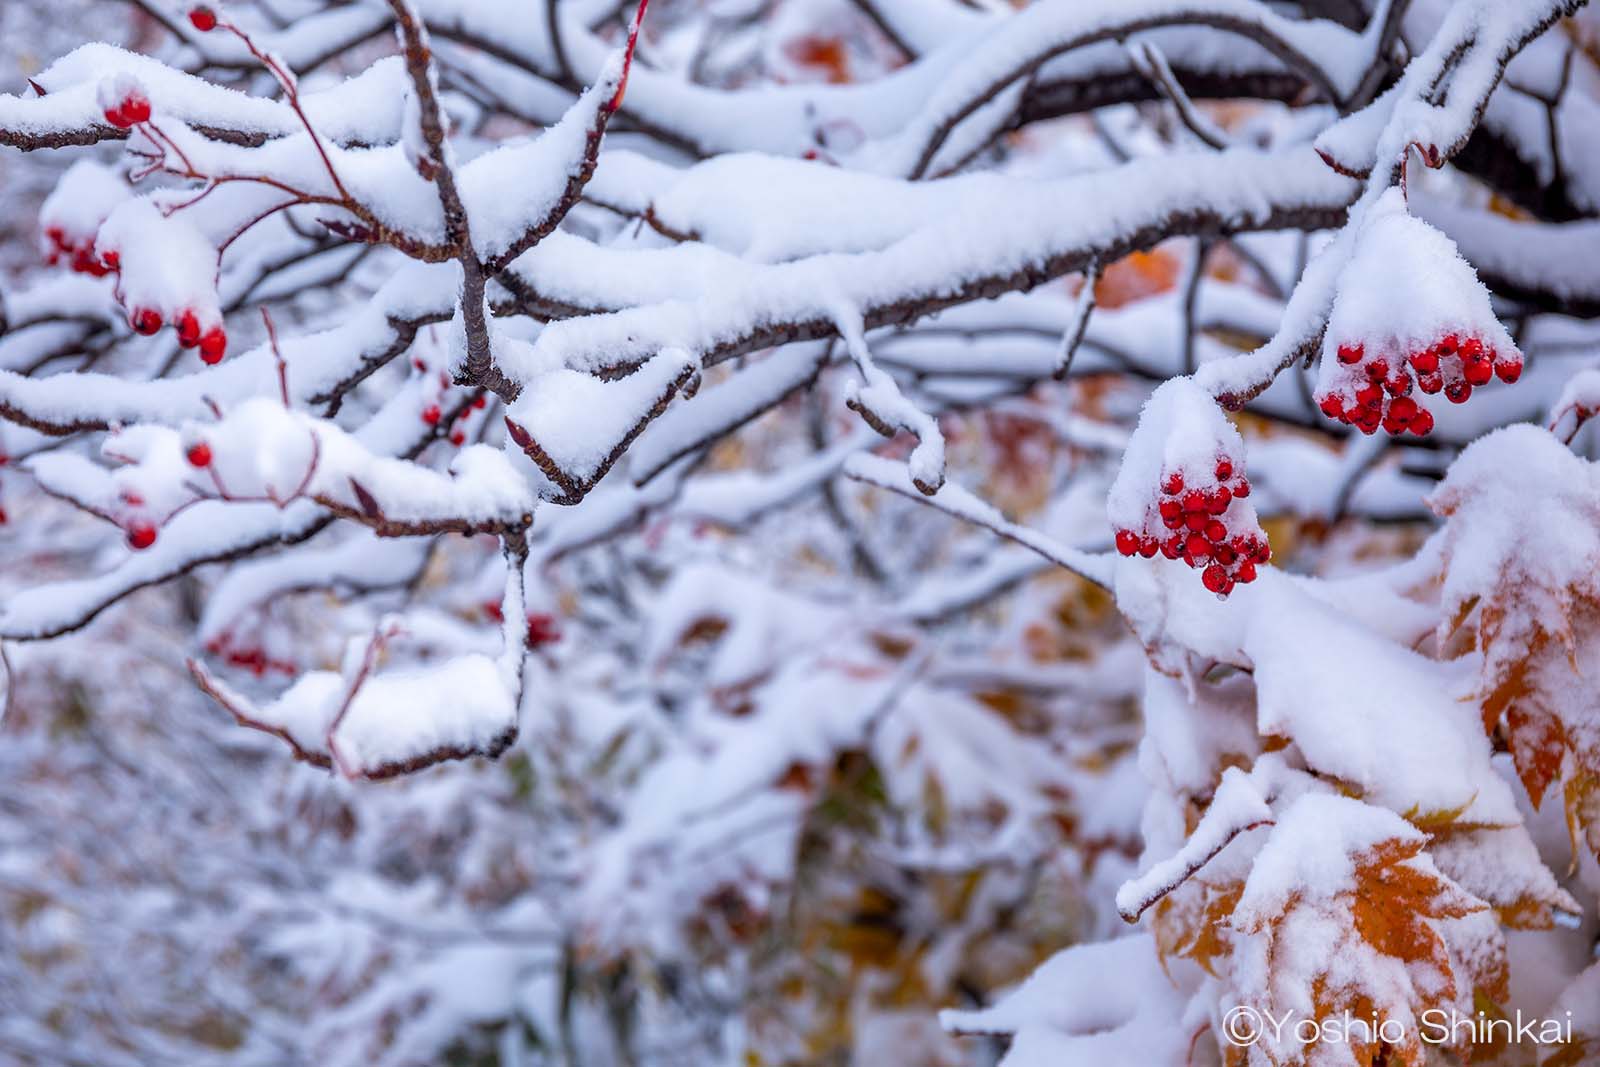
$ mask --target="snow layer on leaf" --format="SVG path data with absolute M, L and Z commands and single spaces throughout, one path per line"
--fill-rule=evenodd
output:
M 1298 897 L 1324 899 L 1357 890 L 1356 859 L 1387 840 L 1420 845 L 1427 838 L 1394 812 L 1351 798 L 1329 794 L 1311 793 L 1297 798 L 1280 816 L 1252 865 L 1250 875 L 1234 914 L 1235 925 L 1245 929 L 1260 928 L 1283 914 Z
M 1473 443 L 1458 458 L 1429 502 L 1437 512 L 1451 517 L 1443 538 L 1450 565 L 1445 569 L 1442 603 L 1445 618 L 1457 617 L 1472 602 L 1508 584 L 1533 595 L 1494 598 L 1505 614 L 1496 623 L 1507 648 L 1527 647 L 1538 629 L 1550 633 L 1566 632 L 1564 617 L 1568 604 L 1564 596 L 1536 595 L 1539 591 L 1567 591 L 1574 581 L 1593 583 L 1594 562 L 1600 559 L 1600 482 L 1593 465 L 1578 457 L 1550 433 L 1533 425 L 1503 427 Z M 1528 551 L 1530 532 L 1535 536 L 1538 551 Z
M 1258 686 L 1258 727 L 1263 734 L 1288 737 L 1298 747 L 1311 769 L 1357 788 L 1365 799 L 1417 818 L 1458 813 L 1464 821 L 1503 826 L 1521 822 L 1512 792 L 1492 767 L 1490 745 L 1481 728 L 1476 706 L 1460 698 L 1470 686 L 1469 667 L 1434 661 L 1375 635 L 1365 626 L 1301 592 L 1288 580 L 1257 582 L 1243 642 Z

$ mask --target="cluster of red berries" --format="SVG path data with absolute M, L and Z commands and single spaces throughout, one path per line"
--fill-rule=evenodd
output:
M 232 634 L 224 633 L 207 642 L 206 651 L 212 655 L 222 657 L 229 665 L 249 671 L 259 678 L 270 670 L 289 676 L 297 673 L 297 667 L 291 662 L 270 658 L 260 646 L 234 646 Z
M 1475 387 L 1486 385 L 1496 376 L 1509 385 L 1519 378 L 1523 367 L 1520 353 L 1501 354 L 1478 337 L 1462 337 L 1451 332 L 1430 346 L 1402 356 L 1398 353 L 1368 359 L 1364 344 L 1346 343 L 1337 348 L 1337 363 L 1349 369 L 1342 384 L 1318 399 L 1320 410 L 1331 419 L 1355 426 L 1364 434 L 1371 435 L 1381 426 L 1391 436 L 1406 432 L 1420 437 L 1432 431 L 1435 417 L 1411 396 L 1414 388 L 1429 396 L 1442 392 L 1451 403 L 1465 403 Z
M 1250 496 L 1250 483 L 1229 457 L 1219 457 L 1213 471 L 1214 483 L 1203 487 L 1177 470 L 1164 473 L 1160 486 L 1163 495 L 1157 507 L 1162 529 L 1152 529 L 1148 521 L 1144 530 L 1120 529 L 1115 534 L 1115 546 L 1121 555 L 1153 558 L 1158 552 L 1170 560 L 1182 560 L 1201 573 L 1204 586 L 1220 597 L 1226 597 L 1237 584 L 1255 581 L 1258 566 L 1270 561 L 1271 553 L 1265 534 L 1258 527 L 1248 530 L 1235 529 L 1241 516 L 1233 504 Z M 1229 524 L 1231 509 L 1234 525 Z
M 124 91 L 119 100 L 104 109 L 104 118 L 109 124 L 120 129 L 127 129 L 148 121 L 152 113 L 151 103 L 141 89 L 130 87 Z
M 226 354 L 228 340 L 225 328 L 220 324 L 204 330 L 196 313 L 191 309 L 186 309 L 179 314 L 175 326 L 180 347 L 187 349 L 198 348 L 201 361 L 208 365 L 219 364 Z M 164 321 L 160 311 L 146 307 L 136 307 L 129 312 L 130 327 L 137 333 L 147 336 L 154 335 L 163 327 Z
M 459 410 L 453 418 L 453 428 L 449 436 L 450 443 L 457 447 L 464 445 L 466 440 L 466 432 L 462 427 L 473 411 L 484 409 L 487 405 L 487 395 L 480 394 L 474 399 L 472 404 Z M 420 419 L 429 426 L 437 426 L 443 418 L 443 410 L 439 403 L 429 403 L 420 412 Z M 441 372 L 439 377 L 441 389 L 448 389 L 452 384 L 447 373 Z M 412 361 L 417 371 L 426 372 L 427 364 L 420 357 Z
M 118 270 L 116 253 L 108 253 L 102 256 L 96 252 L 93 238 L 80 242 L 74 241 L 62 226 L 49 226 L 44 233 L 51 247 L 46 258 L 47 265 L 55 266 L 65 258 L 73 272 L 89 274 L 94 277 L 103 277 Z
M 531 612 L 526 615 L 527 631 L 526 645 L 531 651 L 560 641 L 561 633 L 554 616 L 548 613 L 538 612 Z M 502 622 L 504 617 L 500 602 L 496 601 L 485 601 L 482 606 L 483 613 L 497 623 Z
M 146 518 L 136 518 L 124 527 L 126 543 L 134 550 L 144 550 L 152 546 L 158 538 L 158 527 Z M 202 441 L 190 446 L 185 453 L 187 462 L 197 468 L 208 468 L 213 458 L 210 445 Z M 138 494 L 125 490 L 121 494 L 122 502 L 133 508 L 142 508 L 144 501 Z

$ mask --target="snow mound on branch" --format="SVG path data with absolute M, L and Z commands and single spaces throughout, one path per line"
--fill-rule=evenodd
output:
M 330 760 L 350 777 L 382 778 L 446 759 L 478 754 L 496 755 L 512 742 L 517 728 L 517 701 L 507 687 L 500 664 L 486 655 L 466 654 L 426 668 L 404 668 L 364 678 L 351 696 L 349 680 L 333 670 L 307 672 L 270 705 L 249 713 L 252 727 L 280 733 L 310 757 Z M 221 691 L 236 706 L 246 703 L 209 677 L 207 687 Z
M 151 199 L 142 197 L 121 203 L 101 225 L 95 244 L 102 255 L 115 254 L 121 265 L 118 289 L 119 299 L 130 312 L 140 309 L 154 309 L 165 321 L 173 322 L 186 310 L 194 311 L 203 330 L 222 322 L 222 315 L 216 287 L 219 252 L 216 246 L 182 214 L 164 215 Z
M 80 160 L 66 170 L 40 209 L 40 228 L 47 233 L 58 230 L 68 243 L 75 246 L 86 242 L 92 245 L 102 224 L 114 209 L 132 196 L 130 188 L 117 171 L 92 160 Z
M 529 453 L 552 480 L 587 485 L 602 475 L 621 448 L 642 430 L 651 417 L 669 400 L 696 365 L 694 359 L 683 349 L 666 349 L 626 376 L 607 382 L 590 373 L 561 367 L 534 376 L 506 414 L 512 444 Z
M 551 218 L 572 184 L 586 179 L 582 166 L 587 148 L 600 126 L 603 110 L 617 89 L 623 66 L 619 55 L 608 63 L 599 80 L 580 96 L 559 122 L 537 137 L 499 147 L 473 160 L 460 170 L 461 197 L 473 222 L 473 243 L 481 258 L 492 259 L 512 249 L 526 232 Z
M 1185 1062 L 1190 1043 L 1184 984 L 1172 980 L 1163 967 L 1152 936 L 1138 935 L 1111 941 L 1072 947 L 1056 954 L 1034 971 L 1020 986 L 987 1010 L 943 1010 L 939 1020 L 946 1029 L 959 1034 L 999 1034 L 1012 1036 L 1011 1046 L 1000 1067 L 1060 1067 L 1067 1064 L 1164 1064 Z

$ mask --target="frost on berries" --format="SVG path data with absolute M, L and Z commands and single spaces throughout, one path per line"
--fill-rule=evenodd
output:
M 1381 428 L 1390 435 L 1427 435 L 1436 421 L 1431 398 L 1440 394 L 1452 404 L 1464 403 L 1474 391 L 1498 377 L 1504 383 L 1516 382 L 1522 371 L 1522 353 L 1491 310 L 1488 293 L 1449 238 L 1407 212 L 1402 192 L 1391 188 L 1358 224 L 1354 248 L 1338 279 L 1336 299 L 1324 338 L 1316 394 L 1319 409 L 1331 419 L 1352 425 L 1368 436 Z
M 1205 589 L 1225 598 L 1237 585 L 1252 582 L 1272 554 L 1250 498 L 1251 488 L 1246 472 L 1244 441 L 1213 398 L 1189 378 L 1173 379 L 1158 388 L 1146 404 L 1108 499 L 1108 512 L 1115 534 L 1115 547 L 1122 556 L 1179 560 L 1198 571 Z

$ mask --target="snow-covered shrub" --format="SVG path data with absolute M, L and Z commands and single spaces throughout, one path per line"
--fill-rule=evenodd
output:
M 0 639 L 8 678 L 0 830 L 0 1057 L 23 1063 L 1366 1064 L 1593 1062 L 1600 1053 L 1595 903 L 1600 884 L 1600 484 L 1588 422 L 1598 411 L 1600 33 L 1578 0 L 776 0 L 760 4 L 331 0 L 117 6 L 118 32 L 44 0 L 60 17 L 39 65 L 4 54 L 5 278 L 0 298 Z M 1547 1045 L 1440 1020 L 1554 1019 L 1566 1036 Z

